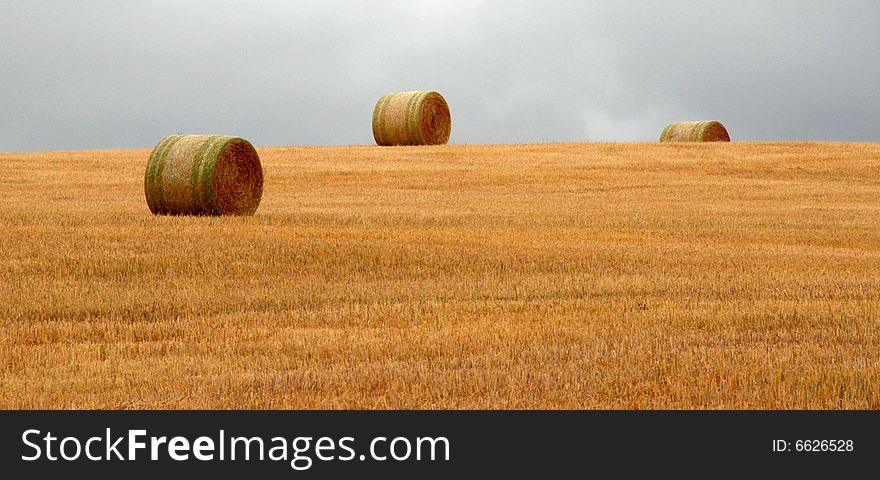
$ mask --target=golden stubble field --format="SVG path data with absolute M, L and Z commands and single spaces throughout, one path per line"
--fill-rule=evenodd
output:
M 554 144 L 497 146 L 260 148 L 267 181 L 262 205 L 251 218 L 152 217 L 143 196 L 143 174 L 149 150 L 0 154 L 0 408 L 796 408 L 880 408 L 880 144 L 807 143 L 728 144 Z

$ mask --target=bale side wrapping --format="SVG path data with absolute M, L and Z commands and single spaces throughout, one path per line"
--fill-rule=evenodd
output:
M 660 138 L 660 142 L 730 142 L 730 137 L 727 130 L 724 125 L 717 121 L 691 121 L 689 122 L 679 122 L 668 125 L 663 131 Z
M 372 124 L 374 138 L 377 144 L 382 146 L 403 145 L 441 145 L 447 143 L 451 132 L 451 116 L 447 102 L 439 93 L 431 91 L 413 91 L 387 94 L 381 97 L 374 108 Z
M 261 201 L 263 184 L 263 172 L 257 152 L 247 140 L 239 137 L 215 135 L 168 135 L 153 150 L 148 161 L 145 174 L 145 195 L 149 209 L 154 214 L 183 215 L 253 215 Z

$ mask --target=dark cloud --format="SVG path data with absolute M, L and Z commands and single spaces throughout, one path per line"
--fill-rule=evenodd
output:
M 446 95 L 453 111 L 453 142 L 527 142 L 577 140 L 654 140 L 667 122 L 682 119 L 722 119 L 736 140 L 806 139 L 877 141 L 880 136 L 880 62 L 875 61 L 880 40 L 880 4 L 870 1 L 596 2 L 554 1 L 441 2 L 431 1 L 389 2 L 257 2 L 239 1 L 167 2 L 61 1 L 5 2 L 0 24 L 0 150 L 23 150 L 151 146 L 168 132 L 236 133 L 261 145 L 371 143 L 370 117 L 375 100 L 388 90 L 435 89 Z

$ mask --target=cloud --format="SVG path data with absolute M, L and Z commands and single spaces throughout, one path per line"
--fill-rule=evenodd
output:
M 237 133 L 260 145 L 372 143 L 370 121 L 373 105 L 381 94 L 395 90 L 436 89 L 445 95 L 453 112 L 452 143 L 493 143 L 596 140 L 607 141 L 655 140 L 667 122 L 688 119 L 722 119 L 736 140 L 878 140 L 880 97 L 875 92 L 880 73 L 875 51 L 880 42 L 880 4 L 866 1 L 678 2 L 486 1 L 285 2 L 205 1 L 174 2 L 38 1 L 4 5 L 0 34 L 0 150 L 25 150 L 151 146 L 166 134 L 176 132 Z

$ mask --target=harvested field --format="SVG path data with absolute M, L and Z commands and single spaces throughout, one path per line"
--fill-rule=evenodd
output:
M 832 143 L 662 144 L 556 144 L 499 146 L 258 148 L 265 175 L 263 199 L 254 217 L 152 216 L 144 201 L 144 169 L 151 149 L 0 155 L 0 408 L 880 408 L 880 145 Z

